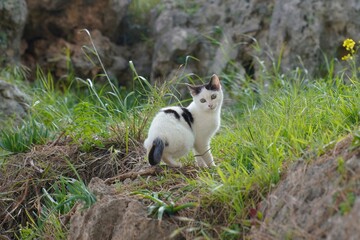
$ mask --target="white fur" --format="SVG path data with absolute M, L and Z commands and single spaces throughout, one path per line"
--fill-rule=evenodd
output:
M 209 91 L 204 88 L 199 94 L 193 97 L 193 102 L 189 105 L 188 109 L 193 115 L 194 119 L 194 125 L 193 127 L 195 135 L 195 140 L 193 148 L 194 153 L 197 165 L 201 167 L 206 167 L 215 166 L 215 165 L 210 149 L 210 141 L 213 136 L 218 130 L 220 126 L 220 119 L 221 108 L 223 100 L 223 95 L 222 91 Z M 211 97 L 212 94 L 217 94 L 217 98 L 212 100 Z M 206 102 L 201 104 L 200 100 L 201 98 L 205 98 Z
M 182 109 L 179 107 L 168 107 L 162 109 L 155 117 L 152 122 L 149 130 L 148 137 L 145 141 L 144 145 L 148 152 L 148 154 L 152 146 L 154 140 L 158 137 L 164 141 L 165 145 L 164 151 L 162 156 L 162 160 L 169 165 L 175 167 L 181 167 L 181 163 L 173 161 L 185 155 L 190 151 L 194 144 L 195 138 L 193 133 L 188 124 L 184 121 L 183 117 L 179 120 L 175 118 L 173 114 L 167 114 L 162 111 L 168 109 L 172 109 L 178 112 L 181 117 Z
M 181 167 L 181 163 L 175 160 L 187 154 L 192 148 L 194 153 L 197 165 L 201 167 L 206 167 L 215 166 L 215 164 L 210 149 L 210 141 L 212 137 L 220 127 L 220 116 L 223 99 L 223 95 L 222 90 L 216 91 L 208 90 L 204 87 L 199 94 L 193 96 L 193 102 L 187 107 L 194 119 L 191 129 L 182 116 L 180 120 L 175 118 L 174 114 L 164 113 L 163 110 L 170 109 L 174 110 L 181 116 L 183 110 L 179 107 L 168 107 L 161 110 L 155 117 L 152 122 L 149 130 L 148 137 L 145 141 L 144 145 L 148 153 L 152 147 L 153 141 L 158 137 L 164 141 L 165 145 L 162 157 L 163 161 L 170 166 L 177 167 Z M 217 97 L 214 99 L 210 99 L 215 93 Z M 204 103 L 200 102 L 201 99 L 206 99 Z

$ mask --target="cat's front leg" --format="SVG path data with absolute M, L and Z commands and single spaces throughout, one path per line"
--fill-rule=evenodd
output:
M 199 167 L 209 167 L 216 166 L 214 162 L 213 157 L 211 153 L 210 146 L 208 145 L 204 145 L 206 146 L 195 146 L 194 150 L 196 162 Z
M 203 168 L 207 167 L 207 165 L 205 161 L 203 159 L 201 155 L 202 155 L 202 154 L 198 152 L 194 149 L 193 153 L 194 151 L 194 153 L 196 164 L 198 167 Z

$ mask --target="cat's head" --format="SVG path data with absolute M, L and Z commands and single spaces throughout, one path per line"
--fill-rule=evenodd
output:
M 209 82 L 207 84 L 195 86 L 193 85 L 187 84 L 188 87 L 195 103 L 201 110 L 206 111 L 214 111 L 220 108 L 222 104 L 223 98 L 223 93 L 221 87 L 220 81 L 217 75 L 213 74 Z

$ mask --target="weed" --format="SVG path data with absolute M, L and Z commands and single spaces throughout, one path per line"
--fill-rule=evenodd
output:
M 355 148 L 360 147 L 360 131 L 358 128 L 355 132 L 354 130 L 353 136 L 354 136 L 352 144 L 352 147 Z
M 90 192 L 82 180 L 78 180 L 61 176 L 57 182 L 56 182 L 47 190 L 43 188 L 44 196 L 46 200 L 46 207 L 52 211 L 55 211 L 61 214 L 64 214 L 69 212 L 76 202 L 81 202 L 84 209 L 91 207 L 96 201 L 96 197 Z M 49 192 L 50 191 L 53 193 L 49 194 Z
M 102 114 L 98 110 L 95 106 L 88 102 L 81 102 L 74 107 L 73 119 L 72 123 L 68 127 L 66 133 L 74 139 L 82 148 L 82 150 L 89 151 L 93 145 L 98 146 L 102 146 L 103 139 L 109 136 L 109 131 L 107 130 L 106 123 Z
M 337 159 L 337 170 L 340 175 L 344 178 L 346 177 L 346 173 L 347 173 L 345 161 L 342 157 L 341 157 Z
M 176 203 L 179 199 L 172 200 L 171 197 L 172 193 L 156 192 L 152 192 L 148 190 L 144 190 L 140 191 L 136 191 L 131 194 L 139 195 L 143 197 L 152 201 L 153 201 L 153 204 L 148 207 L 148 214 L 157 216 L 157 220 L 162 220 L 164 214 L 170 215 L 168 216 L 174 215 L 185 208 L 196 207 L 198 204 L 194 202 L 191 202 L 178 205 Z M 160 200 L 163 198 L 165 200 Z
M 38 216 L 38 223 L 31 228 L 36 230 L 35 233 L 41 234 L 43 237 L 55 239 L 62 239 L 66 238 L 66 228 L 59 217 L 70 212 L 77 202 L 82 204 L 82 209 L 86 209 L 92 206 L 96 201 L 96 197 L 87 187 L 80 177 L 72 164 L 69 161 L 70 168 L 76 173 L 78 179 L 76 179 L 60 176 L 58 181 L 57 181 L 48 189 L 43 188 L 43 200 L 41 216 Z
M 147 15 L 150 11 L 152 9 L 161 2 L 159 1 L 161 0 L 132 0 L 129 6 L 129 10 L 130 14 L 134 15 L 134 19 L 136 19 L 145 20 Z
M 352 192 L 351 192 L 347 194 L 346 197 L 343 202 L 339 204 L 340 212 L 343 216 L 344 215 L 349 212 L 352 208 L 356 199 L 356 195 Z
M 21 128 L 16 127 L 15 129 L 7 130 L 2 130 L 1 133 L 0 144 L 0 148 L 10 152 L 15 153 L 25 152 L 30 149 L 32 145 L 37 144 L 44 144 L 49 137 L 49 133 L 45 126 L 37 122 L 32 118 L 29 123 L 25 123 Z
M 351 211 L 356 199 L 356 195 L 352 190 L 348 189 L 344 189 L 344 190 L 338 192 L 334 194 L 334 201 L 337 206 L 338 210 L 342 216 L 343 215 L 344 215 Z

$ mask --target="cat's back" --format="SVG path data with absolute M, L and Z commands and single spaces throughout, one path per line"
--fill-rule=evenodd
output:
M 175 107 L 166 107 L 161 109 L 157 114 L 153 120 L 152 125 L 151 123 L 151 128 L 157 126 L 163 128 L 168 126 L 172 128 L 177 127 L 175 126 L 183 127 L 186 129 L 191 130 L 194 121 L 192 113 L 187 109 L 183 107 L 173 106 Z
M 154 118 L 150 126 L 149 131 L 148 137 L 145 142 L 146 147 L 151 144 L 155 138 L 159 137 L 169 142 L 172 141 L 178 143 L 184 141 L 188 141 L 192 142 L 194 137 L 192 129 L 194 121 L 192 114 L 190 113 L 188 109 L 181 107 L 167 107 L 160 110 Z

